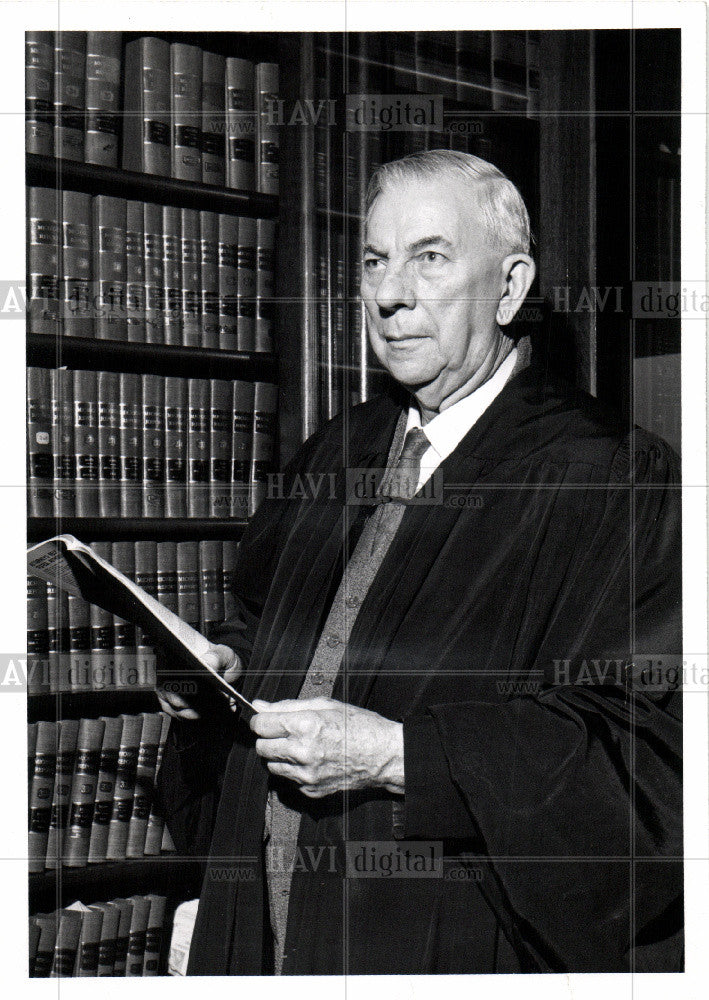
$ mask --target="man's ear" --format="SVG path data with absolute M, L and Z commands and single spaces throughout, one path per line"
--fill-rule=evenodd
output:
M 517 313 L 527 295 L 536 274 L 536 266 L 532 258 L 526 253 L 518 252 L 507 256 L 503 261 L 501 266 L 504 278 L 504 289 L 498 305 L 496 316 L 497 323 L 501 326 L 509 324 Z

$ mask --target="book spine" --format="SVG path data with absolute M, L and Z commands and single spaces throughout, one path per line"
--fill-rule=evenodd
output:
M 50 689 L 48 665 L 48 631 L 47 588 L 44 580 L 32 575 L 27 575 L 27 694 L 31 695 L 49 693 Z
M 540 44 L 538 31 L 531 30 L 526 32 L 527 95 L 527 117 L 534 117 L 538 114 L 540 107 Z
M 116 942 L 120 912 L 112 902 L 92 904 L 89 909 L 98 912 L 101 916 L 101 927 L 98 951 L 97 969 L 95 975 L 99 977 L 113 976 L 115 960 Z
M 160 854 L 163 836 L 164 822 L 158 804 L 154 798 L 148 819 L 144 852 L 144 856 L 155 856 Z M 161 718 L 161 729 L 156 760 L 156 782 L 159 772 L 170 724 L 170 717 L 163 713 L 159 713 Z
M 75 514 L 76 470 L 76 460 L 74 436 L 74 376 L 71 371 L 64 369 L 51 369 L 50 374 L 52 421 L 52 447 L 54 455 L 53 480 L 54 516 L 71 517 Z
M 120 384 L 118 372 L 98 372 L 98 426 L 99 448 L 99 514 L 104 517 L 120 517 L 121 505 L 120 403 Z
M 114 635 L 114 652 L 116 684 L 118 688 L 135 690 L 144 686 L 138 667 L 136 627 L 132 623 L 113 615 Z M 133 542 L 113 542 L 111 548 L 111 562 L 114 567 L 130 579 L 135 579 L 135 546 Z
M 29 969 L 29 977 L 32 978 L 35 976 L 35 967 L 37 954 L 41 935 L 39 927 L 32 917 L 29 921 L 28 945 Z
M 56 767 L 57 745 L 57 723 L 40 720 L 37 724 L 37 736 L 34 761 L 34 770 L 30 790 L 29 807 L 28 860 L 30 872 L 39 872 L 44 870 L 52 805 Z
M 103 911 L 89 907 L 87 912 L 83 913 L 81 932 L 77 955 L 75 976 L 80 977 L 96 977 L 98 974 L 103 916 Z
M 79 724 L 77 720 L 63 720 L 57 723 L 58 737 L 55 776 L 45 864 L 45 869 L 60 868 L 63 863 L 63 845 L 67 824 Z
M 143 485 L 143 438 L 142 383 L 139 375 L 132 373 L 120 373 L 119 378 L 120 416 L 120 447 L 121 467 L 120 512 L 122 517 L 127 518 L 142 517 Z
M 200 608 L 200 621 L 199 630 L 209 638 L 214 627 L 224 621 L 224 601 L 222 571 L 222 542 L 217 540 L 205 540 L 199 542 Z
M 199 570 L 199 552 L 198 541 L 184 541 L 176 544 L 177 596 L 178 614 L 181 619 L 199 631 L 200 617 Z
M 279 67 L 276 63 L 263 62 L 256 65 L 255 80 L 258 135 L 256 157 L 257 190 L 265 194 L 279 195 L 279 169 L 280 147 L 278 126 L 274 119 L 278 103 L 279 77 Z
M 200 215 L 201 259 L 201 273 L 200 277 L 201 293 L 201 316 L 202 346 L 209 348 L 218 348 L 220 343 L 219 326 L 220 305 L 219 288 L 219 216 L 214 212 L 202 211 Z
M 92 690 L 92 664 L 90 652 L 90 606 L 84 599 L 72 594 L 67 594 L 68 635 L 69 685 L 71 692 L 87 691 Z
M 228 518 L 233 517 L 233 500 L 232 477 L 233 466 L 232 455 L 232 383 L 223 380 L 213 379 L 210 384 L 210 458 L 211 464 L 210 487 L 210 516 Z
M 157 546 L 157 592 L 156 596 L 159 602 L 178 615 L 177 574 L 177 551 L 175 542 L 160 542 Z
M 334 386 L 333 315 L 332 258 L 332 249 L 329 219 L 319 219 L 318 226 L 318 335 L 320 350 L 321 382 L 320 405 L 323 418 L 329 420 L 335 415 L 336 409 Z
M 239 219 L 231 215 L 219 214 L 219 348 L 229 350 L 236 350 L 238 346 L 238 263 Z
M 65 865 L 69 867 L 82 867 L 87 865 L 91 831 L 105 724 L 102 719 L 81 719 L 79 726 L 76 749 L 76 758 L 71 789 L 69 818 L 64 847 Z
M 146 937 L 150 908 L 150 900 L 145 896 L 132 896 L 131 901 L 133 905 L 129 934 L 125 975 L 129 977 L 142 976 L 146 945 Z
M 269 383 L 256 382 L 254 386 L 254 412 L 251 457 L 250 496 L 250 516 L 254 513 L 265 496 L 268 473 L 272 468 L 275 450 L 277 393 L 277 387 Z
M 201 103 L 202 113 L 201 132 L 202 174 L 201 179 L 203 183 L 223 187 L 226 183 L 225 162 L 225 130 L 225 57 L 203 50 L 202 55 L 202 82 Z
M 120 122 L 121 32 L 88 31 L 86 42 L 86 79 L 85 83 L 86 107 L 85 162 L 114 168 L 118 166 L 118 153 Z
M 165 382 L 165 513 L 167 517 L 186 517 L 188 511 L 187 492 L 187 382 L 184 378 L 166 377 Z
M 126 976 L 126 966 L 133 906 L 130 900 L 119 898 L 112 901 L 119 911 L 119 921 L 116 939 L 114 969 L 113 976 Z
M 238 542 L 231 540 L 226 540 L 222 542 L 222 576 L 224 591 L 224 617 L 226 621 L 236 612 L 236 605 L 234 597 L 234 571 L 238 555 Z
M 173 206 L 163 206 L 163 291 L 164 313 L 164 344 L 178 346 L 182 343 L 181 290 L 181 210 Z
M 254 383 L 236 380 L 233 382 L 232 397 L 232 484 L 234 517 L 243 521 L 247 520 L 249 513 L 249 507 L 251 456 L 254 413 Z
M 124 199 L 98 194 L 93 200 L 94 275 L 97 305 L 95 327 L 95 336 L 100 339 L 125 341 L 127 337 L 126 310 L 126 203 Z
M 55 155 L 60 158 L 80 161 L 84 161 L 85 137 L 85 72 L 86 42 L 85 33 L 70 31 L 66 32 L 58 31 L 55 35 L 54 109 L 55 113 L 55 134 L 54 139 Z
M 63 191 L 61 195 L 62 203 L 62 243 L 61 258 L 60 313 L 63 332 L 68 336 L 93 337 L 93 305 L 91 231 L 92 220 L 90 195 L 72 191 Z
M 210 475 L 209 420 L 209 381 L 201 379 L 188 379 L 188 517 L 207 517 L 209 513 L 209 479 Z
M 38 31 L 28 31 L 25 35 L 25 95 L 26 115 L 25 122 L 26 152 L 49 156 L 54 155 L 53 113 L 54 41 L 52 32 Z
M 126 337 L 129 342 L 139 343 L 146 341 L 146 314 L 144 226 L 144 203 L 130 200 L 126 204 Z
M 175 179 L 202 182 L 201 132 L 200 123 L 201 112 L 202 50 L 194 46 L 176 42 L 170 45 L 171 91 L 171 173 Z
M 144 236 L 145 316 L 146 342 L 154 344 L 165 344 L 165 331 L 163 274 L 162 208 L 158 205 L 144 203 Z
M 254 349 L 259 352 L 269 352 L 273 350 L 273 299 L 275 292 L 274 278 L 275 252 L 275 220 L 257 219 L 256 288 L 255 342 Z
M 50 693 L 55 694 L 70 690 L 68 672 L 68 601 L 66 592 L 57 586 L 56 580 L 46 581 L 48 630 L 48 664 L 50 687 Z
M 170 47 L 168 42 L 155 38 L 147 37 L 128 42 L 125 53 L 124 132 L 123 141 L 123 169 L 170 177 L 171 171 L 170 98 L 171 91 L 170 70 Z
M 80 938 L 82 920 L 82 914 L 72 910 L 64 909 L 60 911 L 59 923 L 55 945 L 50 977 L 72 977 Z
M 106 856 L 107 860 L 125 860 L 129 825 L 132 811 L 135 788 L 137 762 L 143 719 L 141 715 L 123 715 L 123 725 L 119 752 L 112 813 L 110 823 Z
M 36 517 L 50 517 L 53 513 L 54 452 L 56 448 L 52 430 L 52 406 L 50 376 L 50 370 L 36 367 L 27 367 L 27 454 L 28 476 L 28 515 Z
M 226 115 L 226 183 L 228 188 L 247 190 L 255 190 L 255 128 L 254 65 L 251 61 L 235 57 L 228 57 L 226 61 L 225 74 L 226 86 L 225 93 Z
M 165 506 L 164 491 L 165 473 L 164 379 L 160 376 L 145 373 L 142 377 L 143 420 L 144 433 L 143 438 L 143 517 L 158 518 L 164 516 Z
M 237 346 L 239 351 L 253 351 L 255 347 L 256 284 L 257 228 L 256 219 L 244 217 L 239 219 L 238 232 L 238 262 L 237 285 L 238 307 L 237 332 Z
M 157 758 L 162 722 L 161 713 L 143 713 L 143 723 L 138 756 L 132 814 L 130 818 L 126 850 L 126 858 L 143 857 L 151 806 L 154 798 Z
M 150 901 L 150 907 L 147 925 L 144 961 L 142 976 L 157 976 L 160 971 L 159 965 L 162 945 L 162 939 L 167 899 L 164 895 L 149 894 L 145 897 Z
M 58 924 L 58 911 L 50 913 L 36 914 L 30 919 L 38 926 L 40 933 L 32 976 L 38 978 L 48 978 L 53 962 Z
M 181 287 L 182 309 L 182 345 L 192 347 L 201 346 L 202 336 L 200 324 L 201 312 L 201 256 L 200 233 L 200 213 L 196 210 L 182 208 L 181 213 Z
M 157 598 L 157 543 L 153 541 L 138 541 L 134 543 L 135 557 L 135 582 L 150 595 Z M 149 639 L 142 630 L 138 628 L 136 640 L 136 650 L 138 662 L 138 672 L 144 687 L 154 688 L 156 683 L 156 671 L 155 654 Z
M 55 190 L 47 188 L 29 187 L 27 193 L 27 332 L 56 336 L 59 332 L 59 251 L 60 247 L 58 214 L 61 201 L 60 196 Z
M 123 722 L 122 717 L 102 717 L 104 728 L 100 754 L 93 814 L 89 840 L 88 860 L 90 864 L 106 861 L 106 854 L 118 763 L 118 756 Z

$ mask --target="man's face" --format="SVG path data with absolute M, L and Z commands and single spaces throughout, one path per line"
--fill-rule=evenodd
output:
M 437 411 L 443 401 L 464 396 L 488 376 L 486 370 L 496 353 L 502 336 L 496 321 L 497 306 L 504 290 L 503 251 L 490 247 L 470 184 L 443 176 L 438 178 L 410 179 L 384 191 L 374 201 L 367 220 L 361 292 L 367 311 L 369 340 L 378 359 L 396 380 L 410 388 L 424 406 Z

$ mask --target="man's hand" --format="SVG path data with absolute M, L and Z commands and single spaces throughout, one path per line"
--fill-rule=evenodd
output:
M 177 672 L 173 681 L 164 680 L 161 686 L 159 683 L 156 693 L 162 710 L 171 717 L 186 720 L 196 720 L 200 718 L 199 712 L 191 705 L 189 699 L 179 692 L 180 676 Z M 224 676 L 225 680 L 233 684 L 242 672 L 243 666 L 241 661 L 235 652 L 225 645 L 212 645 L 206 656 L 211 666 Z M 168 665 L 160 669 L 170 669 Z
M 251 728 L 257 735 L 256 752 L 265 759 L 270 773 L 294 780 L 307 797 L 320 798 L 338 791 L 380 786 L 390 792 L 404 794 L 403 726 L 370 711 L 330 699 L 316 698 L 272 703 L 256 700 L 252 703 L 258 712 L 250 721 Z

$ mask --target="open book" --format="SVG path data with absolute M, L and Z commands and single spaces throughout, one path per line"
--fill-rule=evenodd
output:
M 70 534 L 63 534 L 32 546 L 27 551 L 28 573 L 54 583 L 69 593 L 82 598 L 138 626 L 150 636 L 151 640 L 162 648 L 180 672 L 187 671 L 207 679 L 222 693 L 253 713 L 253 706 L 204 659 L 211 645 L 208 639 L 185 622 L 87 546 Z

